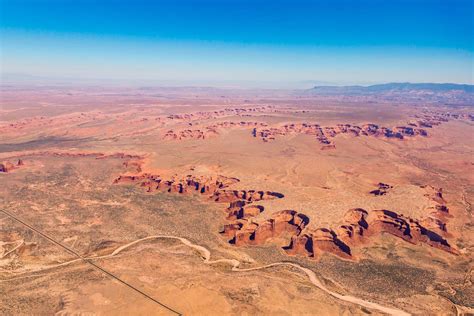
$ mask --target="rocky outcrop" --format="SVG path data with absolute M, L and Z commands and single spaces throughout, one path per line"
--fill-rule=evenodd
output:
M 125 183 L 135 184 L 143 188 L 148 192 L 152 192 L 157 191 L 175 193 L 190 193 L 194 192 L 211 196 L 220 190 L 240 181 L 238 179 L 221 176 L 213 177 L 201 177 L 190 175 L 181 178 L 179 177 L 172 177 L 168 179 L 165 179 L 158 175 L 155 175 L 146 173 L 139 175 L 124 175 L 120 176 L 114 180 L 114 184 Z
M 306 232 L 300 236 L 294 235 L 288 247 L 285 247 L 287 253 L 291 255 L 302 255 L 313 258 L 317 258 L 323 253 L 330 253 L 346 259 L 351 259 L 351 248 L 339 239 L 334 231 L 324 228 L 320 228 L 318 229 Z
M 222 121 L 224 122 L 219 122 L 209 126 L 216 129 L 219 128 L 240 128 L 259 127 L 264 127 L 269 125 L 267 124 L 262 122 L 244 121 L 238 121 L 240 122 L 234 121 Z
M 238 128 L 249 128 L 259 126 L 267 126 L 267 123 L 256 122 L 242 121 L 238 122 L 234 121 L 223 121 L 210 125 L 201 127 L 200 129 L 193 129 L 173 130 L 169 130 L 163 135 L 163 139 L 168 140 L 178 140 L 195 139 L 199 139 L 203 140 L 213 136 L 219 135 L 219 130 L 223 129 Z M 193 126 L 193 123 L 189 123 L 189 126 Z
M 5 162 L 0 163 L 0 172 L 1 172 L 5 173 L 10 171 L 13 170 L 14 166 L 13 164 L 7 161 Z
M 194 120 L 203 120 L 214 119 L 227 116 L 231 116 L 235 115 L 240 116 L 244 116 L 249 113 L 262 113 L 271 111 L 275 106 L 261 106 L 259 107 L 247 107 L 227 108 L 222 110 L 210 111 L 200 111 L 192 113 L 179 114 L 175 114 L 167 116 L 168 119 L 175 120 L 193 121 Z
M 423 186 L 427 191 L 426 196 L 430 198 L 435 204 L 430 215 L 421 221 L 387 210 L 373 210 L 369 211 L 359 208 L 350 209 L 344 216 L 342 224 L 335 229 L 321 227 L 317 228 L 307 228 L 309 221 L 308 217 L 293 210 L 286 210 L 274 213 L 267 220 L 258 220 L 258 215 L 265 210 L 263 206 L 253 204 L 259 201 L 283 198 L 283 194 L 270 191 L 242 190 L 232 190 L 228 188 L 238 182 L 238 179 L 221 176 L 213 177 L 200 177 L 189 175 L 181 178 L 176 176 L 165 180 L 159 176 L 145 173 L 140 175 L 120 176 L 113 183 L 131 183 L 143 188 L 148 192 L 153 192 L 157 191 L 181 194 L 196 192 L 217 203 L 227 203 L 227 222 L 219 233 L 230 243 L 237 246 L 261 245 L 272 239 L 281 242 L 286 239 L 285 251 L 290 255 L 300 255 L 312 258 L 318 258 L 324 253 L 330 253 L 344 259 L 353 259 L 353 247 L 358 247 L 370 241 L 372 237 L 382 234 L 390 234 L 413 244 L 423 243 L 436 248 L 452 253 L 457 255 L 457 250 L 451 246 L 447 239 L 448 233 L 444 219 L 448 213 L 441 190 L 430 186 Z M 375 195 L 384 195 L 392 186 L 379 182 L 377 192 L 370 192 Z
M 354 137 L 365 136 L 380 137 L 402 139 L 407 137 L 422 136 L 428 136 L 427 132 L 421 128 L 410 126 L 398 126 L 392 129 L 391 128 L 383 127 L 371 123 L 360 126 L 348 124 L 338 124 L 334 126 L 327 126 L 323 127 L 318 124 L 302 123 L 291 123 L 279 127 L 265 128 L 260 129 L 254 128 L 252 132 L 252 136 L 262 139 L 262 141 L 267 142 L 275 140 L 277 136 L 300 134 L 313 135 L 318 142 L 322 145 L 321 150 L 334 149 L 335 147 L 331 140 L 328 138 L 333 138 L 340 134 L 346 134 Z
M 427 217 L 422 220 L 423 225 L 428 228 L 442 235 L 449 236 L 447 225 L 447 219 L 452 216 L 449 213 L 449 209 L 446 204 L 445 200 L 442 193 L 442 188 L 438 188 L 431 186 L 421 186 L 428 192 L 424 195 L 434 202 L 434 206 L 431 207 L 427 210 L 430 212 Z
M 96 159 L 119 158 L 117 159 L 143 159 L 144 157 L 140 155 L 123 153 L 118 152 L 120 153 L 106 154 L 102 153 L 98 153 Z
M 436 203 L 440 205 L 444 205 L 447 203 L 446 202 L 443 197 L 442 190 L 442 188 L 437 188 L 430 185 L 429 185 L 420 186 L 426 190 L 426 192 L 425 196 L 427 197 Z
M 366 219 L 369 225 L 367 230 L 369 234 L 384 232 L 395 236 L 414 244 L 425 243 L 431 246 L 453 253 L 457 253 L 444 237 L 434 231 L 429 229 L 416 220 L 387 210 L 376 210 L 369 213 Z
M 343 219 L 344 224 L 333 230 L 323 228 L 307 231 L 298 236 L 294 236 L 286 250 L 289 255 L 300 255 L 316 258 L 324 251 L 346 259 L 352 259 L 351 248 L 360 246 L 369 242 L 375 236 L 382 234 L 390 234 L 413 244 L 425 244 L 455 254 L 459 253 L 448 241 L 449 234 L 447 230 L 446 220 L 450 215 L 441 188 L 426 185 L 420 187 L 426 190 L 425 196 L 434 202 L 434 206 L 429 208 L 429 215 L 420 221 L 389 210 L 376 210 L 368 211 L 358 208 L 347 211 Z M 370 192 L 375 195 L 384 195 L 393 187 L 384 183 L 378 183 L 378 189 Z
M 322 126 L 318 124 L 310 123 L 291 123 L 280 126 L 270 127 L 266 123 L 260 122 L 242 122 L 226 121 L 217 123 L 199 128 L 178 130 L 169 130 L 164 134 L 163 139 L 172 140 L 197 139 L 205 139 L 219 134 L 219 129 L 223 128 L 244 127 L 253 127 L 252 134 L 254 137 L 259 138 L 264 142 L 269 142 L 274 140 L 279 136 L 303 134 L 314 136 L 317 141 L 322 145 L 320 150 L 336 149 L 333 141 L 329 138 L 333 138 L 340 134 L 345 134 L 354 137 L 364 136 L 403 140 L 407 138 L 429 136 L 426 128 L 430 128 L 453 119 L 465 119 L 472 120 L 473 115 L 469 114 L 435 113 L 428 112 L 415 116 L 415 120 L 409 122 L 405 125 L 399 125 L 392 128 L 382 126 L 372 123 L 363 124 L 361 126 L 349 124 L 337 124 L 333 126 Z M 278 110 L 267 107 L 258 107 L 254 108 L 233 108 L 216 111 L 189 113 L 191 114 L 176 114 L 168 116 L 167 119 L 188 121 L 190 126 L 193 126 L 193 121 L 198 120 L 216 119 L 217 118 L 232 115 L 236 115 L 245 116 L 245 113 L 278 112 Z
M 250 219 L 249 218 L 257 216 L 262 212 L 264 211 L 264 207 L 259 205 L 240 206 L 239 204 L 243 204 L 241 203 L 237 203 L 238 206 L 234 206 L 236 205 L 235 201 L 233 204 L 232 202 L 230 206 L 228 209 L 228 215 L 226 219 L 229 220 Z
M 394 133 L 402 135 L 403 137 L 422 136 L 428 136 L 428 135 L 427 131 L 421 128 L 416 128 L 409 126 L 397 126 L 399 127 L 395 127 L 395 129 Z
M 390 138 L 403 139 L 407 137 L 422 136 L 426 136 L 428 135 L 426 131 L 422 129 L 418 128 L 403 126 L 398 126 L 394 128 L 390 128 L 377 125 L 377 124 L 370 123 L 361 126 L 361 127 L 355 125 L 345 124 L 338 124 L 336 128 L 336 133 L 332 137 L 336 136 L 338 134 L 349 134 L 356 137 L 359 136 L 364 136 L 381 137 Z
M 371 191 L 368 193 L 375 195 L 373 196 L 377 196 L 386 195 L 389 190 L 393 188 L 391 185 L 380 182 L 379 182 L 377 186 L 377 189 Z
M 13 163 L 9 161 L 4 161 L 0 163 L 0 172 L 3 173 L 7 173 L 24 166 L 24 163 L 22 159 L 18 159 L 16 163 Z
M 163 139 L 166 140 L 175 140 L 198 139 L 206 139 L 212 136 L 218 135 L 219 133 L 214 129 L 207 127 L 209 128 L 199 129 L 188 129 L 176 131 L 172 130 L 169 130 L 164 134 Z
M 264 211 L 264 207 L 259 205 L 249 205 L 258 201 L 283 198 L 283 194 L 277 192 L 267 191 L 245 190 L 231 190 L 226 188 L 240 181 L 236 178 L 232 178 L 223 176 L 209 177 L 200 177 L 189 175 L 182 177 L 173 177 L 165 179 L 158 175 L 145 173 L 137 175 L 124 175 L 120 176 L 114 180 L 114 184 L 134 184 L 144 189 L 148 192 L 165 192 L 182 194 L 191 193 L 197 193 L 206 196 L 211 200 L 217 203 L 228 203 L 227 216 L 227 220 L 247 220 L 258 215 Z
M 413 244 L 425 243 L 431 246 L 454 254 L 458 253 L 456 249 L 451 246 L 442 232 L 446 231 L 446 227 L 444 223 L 436 219 L 429 220 L 441 231 L 440 233 L 424 225 L 419 221 L 388 210 L 376 210 L 368 211 L 361 209 L 351 209 L 346 214 L 344 218 L 345 224 L 341 225 L 338 229 L 334 231 L 326 228 L 321 228 L 306 232 L 298 236 L 294 236 L 286 250 L 288 254 L 315 257 L 324 252 L 328 252 L 343 258 L 348 259 L 352 258 L 352 254 L 351 247 L 356 247 L 369 242 L 371 237 L 384 233 L 395 236 Z
M 411 122 L 410 125 L 413 126 L 426 128 L 430 128 L 452 120 L 463 120 L 474 121 L 474 114 L 466 113 L 460 113 L 444 112 L 429 110 L 424 110 L 423 113 L 414 115 L 414 118 L 417 120 Z
M 301 124 L 288 124 L 281 127 L 266 128 L 262 129 L 254 128 L 252 132 L 252 136 L 260 138 L 265 142 L 273 141 L 278 136 L 290 135 L 301 134 L 311 135 L 315 137 L 318 142 L 322 145 L 321 150 L 335 149 L 334 145 L 327 137 L 321 126 L 317 124 L 299 123 Z
M 239 201 L 252 202 L 264 200 L 269 200 L 279 198 L 283 198 L 284 196 L 283 194 L 276 192 L 266 191 L 244 190 L 219 190 L 214 193 L 211 197 L 215 202 L 234 202 Z
M 195 192 L 207 196 L 216 203 L 228 203 L 226 219 L 235 222 L 225 224 L 221 234 L 227 237 L 230 243 L 237 245 L 248 245 L 264 243 L 268 239 L 281 236 L 285 234 L 298 235 L 309 222 L 309 218 L 292 210 L 287 210 L 276 213 L 269 219 L 262 222 L 254 222 L 252 219 L 264 211 L 264 206 L 251 204 L 258 201 L 284 198 L 283 194 L 277 192 L 250 190 L 231 190 L 227 188 L 240 180 L 223 176 L 211 177 L 199 177 L 191 175 L 184 177 L 174 177 L 166 179 L 156 175 L 146 173 L 137 175 L 122 175 L 114 180 L 114 184 L 133 184 L 143 188 L 148 192 L 156 191 L 182 194 Z
M 295 235 L 299 235 L 309 222 L 309 217 L 292 210 L 285 210 L 273 214 L 271 218 L 262 222 L 246 221 L 241 221 L 225 225 L 221 233 L 228 238 L 229 243 L 234 244 L 237 246 L 250 245 L 258 245 L 263 244 L 269 239 L 286 235 L 292 236 Z

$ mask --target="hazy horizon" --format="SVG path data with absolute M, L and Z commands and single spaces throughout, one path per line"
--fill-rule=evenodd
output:
M 112 87 L 117 86 L 142 87 L 148 85 L 159 87 L 185 87 L 208 88 L 219 88 L 224 89 L 228 88 L 245 89 L 265 89 L 288 90 L 309 89 L 318 86 L 368 86 L 381 84 L 402 83 L 425 83 L 448 84 L 453 82 L 413 82 L 403 81 L 391 82 L 387 81 L 371 82 L 364 82 L 309 80 L 281 82 L 275 81 L 229 80 L 171 80 L 149 79 L 104 78 L 78 78 L 62 76 L 38 76 L 29 74 L 9 73 L 1 73 L 0 84 L 5 85 L 60 85 L 69 86 L 73 85 L 84 86 L 91 85 L 108 86 Z M 469 83 L 453 83 L 461 85 Z
M 343 0 L 334 2 L 322 1 L 273 2 L 263 1 L 178 1 L 136 2 L 106 1 L 99 3 L 91 1 L 9 1 L 1 0 L 1 75 L 3 79 L 13 74 L 57 79 L 167 82 L 180 85 L 200 85 L 225 86 L 229 83 L 246 87 L 309 88 L 311 82 L 339 85 L 361 84 L 365 85 L 390 82 L 445 82 L 473 84 L 472 2 L 468 1 L 393 1 L 389 3 L 372 0 L 360 1 L 356 4 Z

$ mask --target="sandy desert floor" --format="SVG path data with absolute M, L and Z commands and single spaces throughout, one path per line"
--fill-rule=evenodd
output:
M 474 229 L 471 206 L 474 195 L 474 119 L 472 108 L 425 103 L 369 102 L 294 96 L 287 92 L 255 91 L 218 91 L 175 89 L 24 88 L 3 87 L 0 114 L 0 314 L 169 315 L 380 315 L 458 315 L 474 313 L 473 267 Z

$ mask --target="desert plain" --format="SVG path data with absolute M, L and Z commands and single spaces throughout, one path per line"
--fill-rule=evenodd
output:
M 404 315 L 466 315 L 474 313 L 472 199 L 474 195 L 474 115 L 472 105 L 443 103 L 420 99 L 370 99 L 298 94 L 288 91 L 179 88 L 43 87 L 3 86 L 0 115 L 0 314 L 5 315 Z

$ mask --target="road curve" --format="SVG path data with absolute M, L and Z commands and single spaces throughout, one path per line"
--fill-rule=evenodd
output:
M 123 246 L 116 249 L 112 254 L 117 254 L 131 245 L 144 240 L 153 239 L 175 239 L 181 241 L 183 244 L 196 250 L 200 253 L 203 259 L 205 264 L 226 263 L 231 264 L 233 272 L 244 272 L 260 270 L 278 266 L 290 266 L 298 269 L 306 274 L 310 282 L 318 288 L 330 295 L 340 300 L 347 302 L 352 303 L 371 309 L 380 311 L 387 314 L 399 316 L 409 316 L 412 315 L 402 310 L 388 307 L 352 296 L 348 295 L 343 295 L 332 291 L 323 285 L 314 272 L 297 264 L 288 262 L 278 262 L 262 266 L 250 268 L 239 268 L 240 264 L 240 261 L 233 259 L 226 259 L 210 260 L 211 254 L 207 248 L 193 243 L 185 238 L 173 236 L 161 235 L 150 236 Z
M 332 291 L 325 287 L 312 270 L 301 266 L 295 263 L 285 262 L 277 262 L 257 267 L 247 268 L 239 268 L 241 262 L 235 259 L 223 259 L 211 260 L 211 252 L 206 248 L 200 245 L 195 244 L 186 238 L 170 235 L 153 235 L 136 240 L 116 248 L 113 252 L 107 255 L 83 258 L 89 260 L 104 259 L 113 257 L 125 250 L 137 244 L 148 240 L 159 239 L 171 239 L 180 241 L 184 245 L 196 250 L 199 252 L 205 264 L 225 263 L 231 265 L 231 271 L 238 272 L 245 272 L 261 270 L 278 266 L 287 266 L 296 268 L 306 274 L 310 282 L 315 286 L 326 293 L 342 301 L 351 303 L 388 314 L 396 316 L 410 316 L 411 314 L 399 309 L 384 306 L 374 302 L 369 301 L 349 295 L 343 295 Z M 76 259 L 38 270 L 26 272 L 27 273 L 43 271 L 65 266 L 82 260 L 80 259 Z M 0 281 L 1 282 L 5 282 L 16 279 L 23 278 L 21 277 L 16 277 Z

